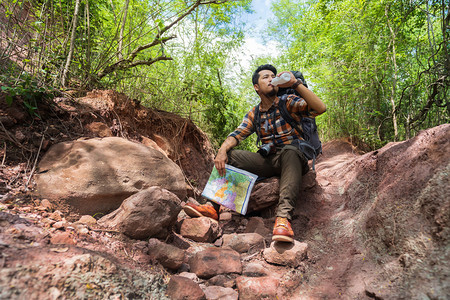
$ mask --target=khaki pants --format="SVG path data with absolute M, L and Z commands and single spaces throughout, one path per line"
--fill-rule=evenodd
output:
M 228 164 L 238 168 L 243 169 L 262 177 L 280 176 L 280 181 L 279 202 L 276 211 L 276 217 L 284 217 L 292 220 L 296 202 L 298 198 L 302 180 L 302 176 L 308 172 L 309 168 L 308 163 L 302 152 L 296 146 L 286 145 L 286 146 L 278 148 L 276 153 L 264 157 L 260 154 L 241 150 L 230 150 L 228 153 Z

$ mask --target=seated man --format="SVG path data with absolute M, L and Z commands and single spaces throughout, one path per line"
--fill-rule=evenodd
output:
M 258 67 L 254 73 L 252 79 L 255 91 L 260 96 L 259 110 L 260 118 L 255 117 L 256 106 L 251 109 L 245 116 L 240 126 L 228 136 L 221 146 L 214 161 L 216 168 L 222 177 L 225 172 L 225 164 L 227 163 L 238 168 L 243 169 L 262 177 L 280 176 L 280 189 L 272 240 L 276 241 L 293 242 L 294 234 L 290 224 L 295 207 L 295 203 L 299 196 L 302 176 L 308 172 L 309 168 L 307 160 L 303 154 L 293 142 L 302 138 L 300 133 L 286 122 L 279 112 L 278 107 L 279 100 L 277 93 L 279 88 L 292 88 L 302 96 L 288 95 L 286 102 L 286 106 L 292 117 L 298 120 L 303 116 L 314 117 L 326 111 L 326 106 L 315 94 L 302 84 L 302 81 L 289 72 L 291 78 L 289 82 L 274 87 L 271 82 L 277 75 L 277 69 L 271 65 L 266 64 Z M 240 150 L 232 150 L 235 146 L 254 132 L 258 132 L 262 146 L 269 150 L 267 155 Z M 218 220 L 218 205 L 201 205 L 187 204 L 184 208 L 185 212 L 192 217 L 199 216 L 206 216 Z M 259 124 L 255 124 L 255 118 L 259 120 Z M 259 126 L 258 131 L 255 126 Z

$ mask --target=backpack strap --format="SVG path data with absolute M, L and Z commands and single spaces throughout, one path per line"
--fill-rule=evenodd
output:
M 293 119 L 291 115 L 287 109 L 286 102 L 288 95 L 284 94 L 279 98 L 278 108 L 281 114 L 284 119 L 292 128 L 296 129 L 303 139 L 304 140 L 298 140 L 297 143 L 300 150 L 304 153 L 306 157 L 313 160 L 312 165 L 312 169 L 315 170 L 315 166 L 316 156 L 315 149 L 308 141 L 310 137 L 305 137 L 305 133 L 300 127 L 299 123 Z
M 293 128 L 297 130 L 297 131 L 302 137 L 303 139 L 303 131 L 299 126 L 298 122 L 295 121 L 290 114 L 287 109 L 286 103 L 288 95 L 286 94 L 285 94 L 281 96 L 279 100 L 278 107 L 281 115 L 286 122 Z
M 256 133 L 257 135 L 257 139 L 256 143 L 257 147 L 258 147 L 260 143 L 261 132 L 260 121 L 261 123 L 260 108 L 260 104 L 259 104 L 255 107 L 253 125 Z

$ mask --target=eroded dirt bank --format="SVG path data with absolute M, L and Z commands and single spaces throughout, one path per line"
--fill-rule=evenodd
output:
M 346 140 L 333 141 L 324 145 L 324 153 L 317 164 L 317 185 L 306 192 L 298 204 L 293 225 L 297 240 L 308 243 L 308 258 L 297 268 L 267 265 L 271 273 L 280 279 L 279 299 L 445 299 L 450 292 L 449 279 L 450 272 L 449 233 L 450 224 L 449 163 L 450 125 L 446 124 L 423 132 L 409 141 L 390 144 L 374 152 L 359 155 Z M 153 146 L 152 141 L 183 169 L 190 195 L 196 195 L 206 180 L 214 153 L 205 136 L 192 122 L 167 113 L 148 110 L 123 95 L 109 91 L 98 91 L 79 99 L 55 99 L 55 103 L 40 109 L 41 120 L 32 120 L 17 107 L 0 106 L 0 116 L 4 126 L 1 136 L 6 143 L 1 156 L 6 158 L 0 172 L 0 223 L 0 298 L 25 299 L 165 299 L 168 280 L 177 272 L 167 270 L 157 263 L 150 261 L 147 252 L 147 241 L 132 240 L 119 233 L 92 225 L 69 223 L 59 227 L 55 224 L 65 219 L 52 207 L 33 194 L 34 184 L 31 173 L 38 151 L 41 155 L 54 143 L 85 137 L 120 136 Z M 248 221 L 249 217 L 234 216 L 232 224 L 227 224 L 227 230 L 239 231 Z M 253 216 L 262 216 L 266 227 L 271 229 L 273 219 L 270 208 Z M 256 262 L 265 263 L 261 253 L 242 256 L 244 263 Z M 200 247 L 202 243 L 192 243 L 190 247 Z M 270 240 L 270 231 L 265 239 Z

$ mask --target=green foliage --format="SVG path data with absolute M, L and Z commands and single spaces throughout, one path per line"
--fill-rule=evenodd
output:
M 442 29 L 445 14 L 442 2 L 400 1 L 330 1 L 324 0 L 312 1 L 299 5 L 298 1 L 280 0 L 275 3 L 273 9 L 279 23 L 274 32 L 274 37 L 283 37 L 280 41 L 288 47 L 288 53 L 282 59 L 302 70 L 309 81 L 314 83 L 315 90 L 327 104 L 327 120 L 320 122 L 327 139 L 343 136 L 352 136 L 374 149 L 387 142 L 411 137 L 418 130 L 448 122 L 449 118 L 448 101 L 448 86 L 449 78 L 444 66 L 449 57 L 445 49 L 445 36 Z
M 6 103 L 11 106 L 15 98 L 16 99 L 21 99 L 23 105 L 30 115 L 32 117 L 40 117 L 37 111 L 38 109 L 38 105 L 41 101 L 53 93 L 49 90 L 39 85 L 39 83 L 32 78 L 30 74 L 26 73 L 22 73 L 14 82 L 8 82 L 9 77 L 6 75 L 0 75 L 0 79 L 3 84 L 5 84 L 1 86 L 1 91 L 5 93 L 6 97 Z

